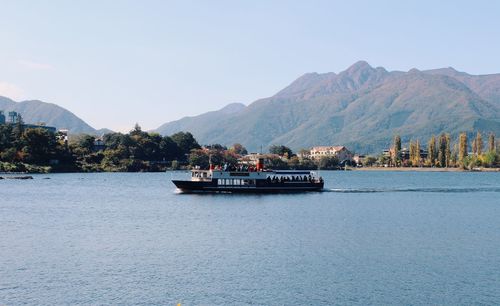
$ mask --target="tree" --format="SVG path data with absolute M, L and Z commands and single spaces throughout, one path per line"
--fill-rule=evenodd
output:
M 445 151 L 445 161 L 446 167 L 449 167 L 451 162 L 451 139 L 449 134 L 445 134 L 445 144 L 446 142 Z
M 230 150 L 227 150 L 223 152 L 223 161 L 230 166 L 236 167 L 238 163 L 238 158 L 241 156 Z
M 385 166 L 389 164 L 391 162 L 390 157 L 387 156 L 383 154 L 380 154 L 377 159 L 377 163 L 380 165 Z
M 476 148 L 477 152 L 476 153 L 478 156 L 482 154 L 483 149 L 483 145 L 482 136 L 480 132 L 478 130 L 476 137 Z
M 394 166 L 399 166 L 401 162 L 401 137 L 398 135 L 397 134 L 394 138 L 393 149 L 393 154 L 392 159 Z
M 22 150 L 26 155 L 26 161 L 35 164 L 47 164 L 51 158 L 51 155 L 55 152 L 56 142 L 55 135 L 42 128 L 37 128 L 33 129 L 29 128 L 24 131 L 22 136 L 22 140 L 25 145 Z
M 287 158 L 288 158 L 292 157 L 293 153 L 291 149 L 283 145 L 273 145 L 269 148 L 269 152 L 272 154 L 275 154 L 280 156 L 284 156 Z
M 377 158 L 372 156 L 367 156 L 369 157 L 366 157 L 364 162 L 364 166 L 370 167 L 376 164 L 377 160 Z
M 415 166 L 416 164 L 416 147 L 415 143 L 411 140 L 409 144 L 409 158 L 412 166 Z
M 487 151 L 491 152 L 495 152 L 496 147 L 495 146 L 495 135 L 492 133 L 490 133 L 488 142 L 489 146 L 489 150 Z
M 192 149 L 200 149 L 201 147 L 191 133 L 187 132 L 179 132 L 171 136 L 171 138 L 177 145 L 180 151 L 180 152 L 183 156 L 179 156 L 180 158 L 185 160 L 184 156 L 190 153 Z
M 271 156 L 272 157 L 267 158 L 266 161 L 266 166 L 272 169 L 277 169 L 282 170 L 287 169 L 289 168 L 287 163 L 280 158 Z
M 91 135 L 83 134 L 85 135 L 80 135 L 76 140 L 76 145 L 84 150 L 85 154 L 87 154 L 93 151 L 94 147 L 95 137 Z
M 334 170 L 339 168 L 339 159 L 336 157 L 330 157 L 327 156 L 319 158 L 318 167 L 320 169 L 330 170 Z
M 110 134 L 105 134 L 103 137 L 103 141 L 107 149 L 112 149 L 112 150 L 116 149 L 120 145 L 124 145 L 128 146 L 128 141 L 125 140 L 126 137 L 129 141 L 130 140 L 129 135 L 125 135 L 121 133 L 108 133 Z
M 296 156 L 294 156 L 288 160 L 288 165 L 290 169 L 299 169 L 300 167 L 300 161 L 298 157 Z
M 242 145 L 239 143 L 234 143 L 230 150 L 239 155 L 244 155 L 248 154 L 248 152 L 246 148 Z
M 416 140 L 415 149 L 415 166 L 420 166 L 421 159 L 420 152 L 420 143 L 418 139 Z
M 459 137 L 459 142 L 458 159 L 459 163 L 463 166 L 462 167 L 465 165 L 464 161 L 468 154 L 468 143 L 467 134 L 465 133 L 461 133 Z
M 14 136 L 16 140 L 20 140 L 22 136 L 25 129 L 24 128 L 24 123 L 21 115 L 19 114 L 18 113 L 16 124 L 15 124 L 13 129 L 12 130 Z
M 204 151 L 200 149 L 193 149 L 190 154 L 189 157 L 189 164 L 193 167 L 199 167 L 202 169 L 208 169 L 209 165 L 209 155 Z
M 459 149 L 458 148 L 459 144 L 457 143 L 456 142 L 453 146 L 453 149 L 451 153 L 450 162 L 452 164 L 455 166 L 457 166 L 459 164 L 458 161 L 458 153 Z M 451 144 L 451 141 L 450 142 Z
M 227 150 L 227 147 L 220 144 L 213 144 L 204 146 L 206 148 L 210 150 L 223 151 Z
M 144 135 L 142 134 L 146 132 L 143 132 L 141 126 L 137 123 L 136 123 L 133 130 L 128 133 L 132 136 L 140 135 Z
M 447 143 L 447 139 L 445 134 L 443 133 L 442 133 L 439 138 L 438 157 L 438 162 L 440 167 L 447 167 L 446 159 Z
M 8 149 L 13 147 L 14 143 L 14 136 L 12 132 L 12 125 L 8 124 L 3 124 L 1 125 L 0 126 L 0 152 L 1 152 Z
M 177 143 L 173 141 L 171 137 L 165 136 L 160 140 L 159 147 L 164 160 L 170 161 L 179 159 L 183 159 L 179 148 L 177 145 Z
M 428 143 L 428 163 L 431 167 L 435 165 L 436 155 L 436 138 L 433 134 L 432 136 Z

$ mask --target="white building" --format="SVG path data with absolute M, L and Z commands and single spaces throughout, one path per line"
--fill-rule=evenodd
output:
M 319 159 L 323 157 L 336 157 L 341 161 L 348 160 L 352 160 L 353 156 L 353 154 L 344 146 L 316 146 L 318 147 L 313 147 L 310 151 L 310 155 L 312 159 Z

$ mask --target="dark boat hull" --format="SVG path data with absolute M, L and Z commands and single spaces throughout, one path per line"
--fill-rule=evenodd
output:
M 260 193 L 288 193 L 322 191 L 324 186 L 324 182 L 296 182 L 274 183 L 269 183 L 265 182 L 261 184 L 246 186 L 218 186 L 216 181 L 188 181 L 174 180 L 172 181 L 178 189 L 185 193 Z

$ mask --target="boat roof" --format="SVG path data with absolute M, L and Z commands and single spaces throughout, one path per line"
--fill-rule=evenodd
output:
M 232 171 L 214 170 L 210 170 L 204 169 L 206 170 L 197 169 L 193 169 L 190 171 L 195 172 L 220 172 L 237 174 L 250 173 L 257 173 L 255 172 L 270 174 L 291 175 L 307 175 L 312 173 L 314 171 L 306 170 L 274 170 L 254 171 Z
M 306 170 L 274 170 L 276 171 L 271 171 L 277 174 L 286 175 L 306 175 L 311 174 L 312 171 Z

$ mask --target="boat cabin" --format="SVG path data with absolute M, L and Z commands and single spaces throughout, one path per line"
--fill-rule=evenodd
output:
M 289 171 L 281 170 L 239 171 L 204 170 L 195 169 L 191 171 L 191 181 L 173 180 L 174 184 L 180 189 L 184 191 L 230 192 L 286 192 L 309 191 L 318 191 L 323 189 L 323 180 L 316 173 L 309 171 L 299 171 L 293 170 Z

